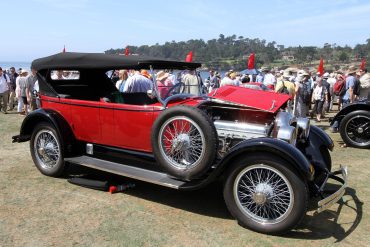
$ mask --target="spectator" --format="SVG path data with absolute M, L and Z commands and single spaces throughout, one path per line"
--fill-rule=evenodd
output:
M 370 100 L 369 96 L 370 90 L 370 72 L 369 74 L 365 68 L 364 70 L 360 70 L 361 77 L 360 78 L 360 93 L 359 97 L 362 98 L 368 98 L 366 99 Z
M 217 76 L 217 75 L 214 70 L 211 70 L 209 71 L 210 75 L 206 80 L 208 86 L 208 90 L 209 92 L 212 91 L 212 90 L 220 87 L 220 81 L 218 77 Z
M 284 93 L 286 93 L 284 89 L 284 86 L 291 97 L 293 99 L 295 95 L 295 84 L 290 81 L 289 79 L 291 76 L 289 72 L 290 71 L 284 71 L 282 76 L 281 80 L 278 81 L 275 88 L 275 92 Z
M 20 115 L 24 115 L 28 114 L 28 105 L 26 92 L 27 84 L 27 80 L 26 75 L 27 77 L 28 73 L 26 70 L 22 69 L 19 74 L 16 81 L 16 95 L 18 99 L 18 113 L 22 114 Z
M 316 114 L 316 121 L 319 122 L 321 121 L 321 116 L 323 109 L 324 102 L 327 101 L 328 97 L 327 90 L 325 86 L 323 84 L 323 80 L 321 77 L 317 77 L 316 83 L 317 83 L 315 88 L 314 88 L 312 97 L 312 101 L 314 104 L 314 106 L 311 113 L 311 117 L 313 117 L 313 114 Z
M 276 79 L 274 75 L 272 73 L 270 68 L 266 68 L 262 71 L 265 72 L 264 78 L 263 80 L 263 84 L 269 88 L 273 90 L 274 90 L 275 85 L 276 83 Z
M 124 86 L 123 92 L 125 93 L 144 92 L 146 93 L 149 90 L 151 90 L 153 85 L 152 80 L 149 79 L 142 75 L 141 75 L 139 71 L 135 71 L 132 76 L 128 77 L 128 78 Z
M 4 73 L 3 72 L 2 68 L 0 66 L 0 111 L 2 110 L 4 114 L 7 114 L 8 102 L 9 94 L 9 90 L 10 80 L 9 76 Z
M 124 86 L 128 77 L 128 73 L 127 70 L 119 70 L 118 77 L 118 79 L 115 85 L 117 89 L 121 92 L 123 92 Z
M 156 77 L 159 94 L 160 98 L 164 98 L 168 96 L 167 94 L 168 94 L 170 87 L 174 86 L 169 78 L 170 74 L 162 70 L 156 74 Z
M 334 92 L 333 90 L 335 82 L 336 82 L 335 75 L 334 73 L 330 73 L 329 78 L 328 77 L 327 81 L 329 85 L 328 101 L 329 109 L 331 111 L 332 111 L 334 100 Z
M 35 83 L 37 80 L 37 71 L 33 68 L 31 68 L 31 74 L 28 75 L 27 78 L 26 93 L 27 101 L 30 106 L 30 111 L 32 111 L 36 110 L 37 107 L 36 102 L 36 98 L 33 91 L 34 91 L 34 87 Z
M 348 75 L 346 79 L 346 83 L 345 86 L 346 92 L 343 97 L 342 99 L 342 103 L 343 107 L 347 106 L 349 104 L 353 103 L 354 99 L 354 87 L 356 82 L 355 79 L 354 74 L 356 73 L 356 69 L 354 68 L 350 68 L 347 73 Z
M 184 84 L 184 88 L 180 90 L 182 92 L 195 95 L 199 95 L 200 94 L 199 87 L 198 77 L 195 75 L 195 71 L 194 70 L 190 70 L 182 77 L 182 81 Z
M 221 81 L 220 87 L 228 85 L 235 85 L 233 79 L 232 80 L 231 75 L 235 80 L 235 76 L 234 78 L 235 74 L 228 72 L 225 75 L 225 76 Z
M 309 79 L 310 75 L 305 71 L 303 71 L 297 78 L 295 88 L 295 116 L 298 117 L 306 117 L 308 110 L 308 106 L 311 102 L 310 91 Z
M 18 76 L 18 72 L 17 74 L 14 67 L 11 67 L 10 70 L 10 81 L 9 96 L 8 109 L 13 111 L 14 107 L 15 90 L 16 86 L 16 79 Z

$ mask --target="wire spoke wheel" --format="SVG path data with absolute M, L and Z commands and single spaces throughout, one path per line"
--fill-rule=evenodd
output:
M 185 116 L 177 116 L 167 120 L 162 126 L 159 132 L 159 141 L 160 151 L 170 165 L 178 169 L 188 169 L 197 166 L 204 156 L 205 150 L 205 138 L 200 126 L 191 119 Z
M 292 187 L 289 181 L 281 172 L 274 168 L 263 164 L 256 165 L 250 166 L 242 170 L 235 179 L 233 191 L 235 200 L 237 205 L 242 212 L 254 221 L 263 224 L 276 224 L 288 217 L 293 207 L 294 201 L 294 196 Z
M 361 145 L 365 146 L 370 144 L 370 117 L 362 115 L 356 115 L 351 118 L 346 122 L 345 129 L 347 137 L 352 141 Z
M 36 135 L 34 141 L 34 154 L 40 166 L 44 169 L 51 169 L 55 167 L 58 163 L 61 157 L 60 148 L 60 146 L 57 140 L 57 139 L 52 131 L 45 129 L 41 129 Z

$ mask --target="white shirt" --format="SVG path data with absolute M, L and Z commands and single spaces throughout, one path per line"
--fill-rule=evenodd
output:
M 220 87 L 228 85 L 235 85 L 235 82 L 230 78 L 226 76 L 221 80 Z
M 0 93 L 3 93 L 9 90 L 8 84 L 10 81 L 9 77 L 3 72 L 1 76 L 0 77 Z M 6 80 L 4 77 L 5 74 Z
M 276 84 L 276 80 L 275 76 L 270 73 L 268 73 L 264 76 L 263 83 L 265 85 L 274 85 Z

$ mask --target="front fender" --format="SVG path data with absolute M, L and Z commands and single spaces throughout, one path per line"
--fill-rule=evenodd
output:
M 327 133 L 320 128 L 316 126 L 312 125 L 311 127 L 309 136 L 305 143 L 298 143 L 297 147 L 306 157 L 314 166 L 316 170 L 320 168 L 320 171 L 331 171 L 331 159 L 330 154 L 328 150 L 332 151 L 334 147 L 334 143 Z
M 333 126 L 336 121 L 337 123 L 336 127 L 339 128 L 340 124 L 342 120 L 348 113 L 359 110 L 365 110 L 370 111 L 370 104 L 362 103 L 354 103 L 356 104 L 352 104 L 345 107 L 334 116 L 333 119 L 331 119 L 330 125 Z
M 58 134 L 60 139 L 66 144 L 67 151 L 70 151 L 71 147 L 67 144 L 71 144 L 75 142 L 75 138 L 73 132 L 70 127 L 66 120 L 57 112 L 53 110 L 49 109 L 42 109 L 42 108 L 34 111 L 27 115 L 23 121 L 21 127 L 19 136 L 13 136 L 13 142 L 24 142 L 30 140 L 34 129 L 38 123 L 42 122 L 46 122 L 52 125 L 55 129 Z
M 295 170 L 297 170 L 302 177 L 310 181 L 312 181 L 314 177 L 314 172 L 309 161 L 300 150 L 286 142 L 278 139 L 268 138 L 256 138 L 243 141 L 231 149 L 225 157 L 220 161 L 218 169 L 223 169 L 227 167 L 229 163 L 236 159 L 241 155 L 247 155 L 254 152 L 265 152 L 272 153 L 288 161 L 292 165 Z

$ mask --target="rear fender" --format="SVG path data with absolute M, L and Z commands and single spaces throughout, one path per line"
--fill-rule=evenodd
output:
M 21 127 L 20 131 L 20 135 L 13 137 L 13 141 L 18 142 L 24 142 L 30 140 L 34 129 L 38 123 L 42 122 L 46 122 L 52 125 L 55 129 L 58 134 L 60 139 L 63 140 L 65 151 L 72 152 L 72 146 L 76 141 L 73 132 L 71 128 L 65 119 L 57 112 L 53 110 L 47 109 L 42 109 L 42 108 L 34 111 L 29 114 L 24 120 Z
M 240 156 L 244 156 L 259 152 L 260 153 L 271 153 L 282 158 L 282 159 L 287 160 L 294 170 L 296 170 L 301 177 L 310 181 L 312 181 L 314 177 L 314 171 L 311 170 L 310 162 L 304 155 L 300 150 L 284 141 L 278 139 L 266 138 L 256 138 L 243 141 L 231 149 L 227 155 L 220 161 L 218 169 L 220 173 L 232 164 L 234 160 L 238 159 Z

